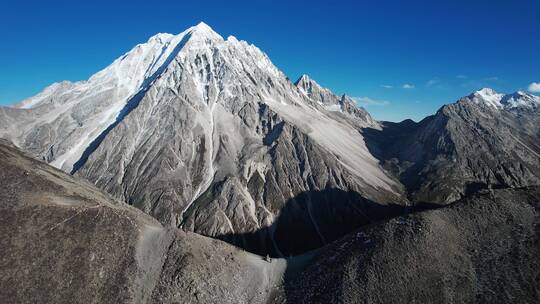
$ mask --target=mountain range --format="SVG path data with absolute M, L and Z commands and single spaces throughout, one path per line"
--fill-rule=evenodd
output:
M 53 289 L 65 290 L 90 302 L 113 302 L 290 303 L 356 303 L 365 297 L 369 303 L 406 302 L 486 302 L 519 299 L 529 303 L 539 299 L 539 270 L 538 209 L 540 177 L 540 97 L 521 92 L 502 94 L 486 87 L 445 106 L 418 123 L 408 119 L 399 123 L 376 121 L 348 95 L 337 96 L 305 74 L 293 83 L 257 47 L 231 36 L 225 39 L 203 22 L 179 34 L 158 34 L 137 46 L 85 81 L 55 83 L 36 95 L 12 107 L 0 107 L 0 124 L 2 179 L 8 187 L 0 195 L 5 218 L 4 235 L 11 236 L 2 247 L 9 249 L 2 266 L 14 282 L 24 282 L 29 274 L 17 272 L 13 267 L 46 273 L 49 264 L 32 265 L 36 252 L 17 257 L 21 251 L 34 250 L 48 256 L 55 252 L 62 257 L 53 266 L 72 274 L 79 287 L 70 287 L 63 279 L 53 278 Z M 11 302 L 26 302 L 44 295 L 52 303 L 63 301 L 38 283 L 25 295 L 3 280 L 0 285 Z M 99 250 L 107 275 L 90 261 L 80 262 L 67 255 L 86 256 L 88 250 Z M 45 240 L 37 249 L 21 243 L 35 238 Z M 496 276 L 496 259 L 508 274 Z M 98 280 L 112 273 L 108 285 Z M 513 287 L 493 291 L 508 282 Z M 203 279 L 205 273 L 213 273 L 209 281 Z M 257 255 L 269 257 L 264 263 Z

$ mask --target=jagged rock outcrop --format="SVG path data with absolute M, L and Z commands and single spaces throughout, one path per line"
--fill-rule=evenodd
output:
M 299 88 L 300 92 L 307 96 L 309 99 L 314 101 L 322 106 L 329 111 L 347 114 L 356 117 L 353 121 L 356 122 L 358 127 L 371 127 L 378 128 L 378 122 L 372 119 L 368 112 L 363 108 L 358 106 L 354 100 L 345 94 L 340 97 L 336 96 L 329 89 L 324 88 L 308 76 L 304 74 L 295 82 L 295 86 Z
M 395 174 L 407 188 L 411 200 L 417 202 L 425 202 L 446 204 L 483 189 L 492 188 L 520 187 L 540 184 L 540 126 L 539 97 L 519 92 L 507 95 L 497 93 L 490 89 L 484 89 L 463 98 L 456 103 L 443 106 L 436 114 L 416 123 L 409 120 L 399 123 L 384 123 L 382 130 L 365 129 L 364 134 L 368 139 L 370 150 L 385 164 L 385 168 Z

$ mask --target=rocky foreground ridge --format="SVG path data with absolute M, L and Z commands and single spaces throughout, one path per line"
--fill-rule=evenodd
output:
M 523 92 L 504 94 L 485 88 L 446 106 L 418 123 L 408 120 L 398 123 L 376 121 L 348 95 L 336 95 L 304 74 L 293 84 L 259 48 L 231 36 L 225 39 L 202 22 L 177 35 L 159 34 L 140 44 L 86 81 L 58 83 L 13 107 L 0 107 L 0 214 L 3 237 L 0 241 L 0 299 L 7 303 L 113 302 L 118 303 L 309 303 L 512 302 L 535 303 L 539 301 L 538 211 L 540 176 L 540 98 Z
M 174 228 L 166 228 L 156 220 L 132 206 L 116 201 L 87 182 L 69 175 L 24 155 L 14 147 L 1 143 L 0 148 L 0 179 L 4 182 L 0 194 L 1 244 L 0 265 L 0 298 L 7 303 L 327 303 L 408 303 L 412 302 L 447 303 L 479 302 L 484 303 L 535 303 L 540 297 L 538 281 L 540 274 L 539 203 L 540 187 L 511 189 L 488 190 L 441 208 L 402 214 L 364 227 L 331 244 L 306 254 L 284 259 L 270 259 L 252 254 L 224 242 Z

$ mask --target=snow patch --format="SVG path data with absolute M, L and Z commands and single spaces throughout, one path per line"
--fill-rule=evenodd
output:
M 180 52 L 177 48 L 189 31 L 189 30 L 176 36 L 169 34 L 158 34 L 150 38 L 147 43 L 140 44 L 124 55 L 117 59 L 108 67 L 90 77 L 89 81 L 77 83 L 74 89 L 82 93 L 73 96 L 73 103 L 71 108 L 59 108 L 59 113 L 52 112 L 52 119 L 56 119 L 59 115 L 64 113 L 85 100 L 100 94 L 102 92 L 92 92 L 99 87 L 114 88 L 114 98 L 107 98 L 112 102 L 105 107 L 103 111 L 97 112 L 94 116 L 86 118 L 83 128 L 84 132 L 79 135 L 80 140 L 53 161 L 51 165 L 69 172 L 75 163 L 80 159 L 84 152 L 95 139 L 118 119 L 130 100 L 150 85 L 150 83 L 166 62 L 174 52 Z M 95 99 L 99 103 L 99 98 Z
M 378 160 L 370 153 L 360 132 L 348 124 L 340 122 L 327 116 L 325 113 L 307 105 L 300 103 L 286 105 L 267 97 L 263 101 L 288 121 L 294 124 L 301 129 L 316 142 L 325 148 L 336 156 L 338 160 L 354 174 L 363 180 L 368 184 L 376 188 L 382 188 L 394 192 L 392 187 L 396 183 L 388 177 L 378 163 Z
M 342 112 L 342 110 L 341 105 L 337 104 L 333 104 L 335 105 L 328 105 L 324 106 L 326 110 L 336 112 Z
M 478 104 L 485 104 L 491 107 L 497 108 L 498 109 L 502 108 L 502 106 L 500 102 L 504 95 L 496 92 L 492 89 L 488 88 L 484 88 L 472 94 L 472 101 Z
M 473 102 L 477 104 L 484 104 L 496 109 L 501 109 L 508 110 L 518 108 L 534 108 L 540 106 L 540 97 L 533 95 L 520 91 L 516 92 L 512 94 L 501 94 L 496 92 L 492 89 L 488 88 L 484 88 L 480 90 L 475 92 L 468 97 Z

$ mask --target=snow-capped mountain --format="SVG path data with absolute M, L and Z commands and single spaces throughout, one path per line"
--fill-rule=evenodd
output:
M 540 266 L 540 97 L 521 92 L 502 94 L 486 87 L 443 107 L 418 123 L 408 119 L 399 123 L 376 121 L 348 95 L 337 95 L 304 74 L 293 84 L 259 48 L 231 36 L 225 39 L 203 22 L 178 34 L 158 34 L 137 46 L 85 81 L 56 83 L 13 107 L 0 107 L 0 298 L 2 303 L 108 303 L 368 303 L 538 303 Z M 199 234 L 227 241 L 235 246 Z
M 528 109 L 538 109 L 540 106 L 540 97 L 533 95 L 520 91 L 510 94 L 504 94 L 498 93 L 494 90 L 489 88 L 484 88 L 479 90 L 468 96 L 469 100 L 475 103 L 489 106 L 498 109 L 502 109 L 507 110 L 523 108 Z
M 293 84 L 259 48 L 231 36 L 225 39 L 202 22 L 179 34 L 158 34 L 134 48 L 86 81 L 57 83 L 15 106 L 0 108 L 0 135 L 30 154 L 74 175 L 88 179 L 117 199 L 135 206 L 166 224 L 225 239 L 256 252 L 277 255 L 295 254 L 319 247 L 362 225 L 387 217 L 405 206 L 424 202 L 447 204 L 475 191 L 491 187 L 513 187 L 530 185 L 540 182 L 540 159 L 538 97 L 520 92 L 504 96 L 490 89 L 480 90 L 454 104 L 445 106 L 434 115 L 417 124 L 410 121 L 397 124 L 377 122 L 347 95 L 337 96 L 304 74 Z
M 407 188 L 409 198 L 414 201 L 447 204 L 476 192 L 488 189 L 521 187 L 540 184 L 540 97 L 520 92 L 509 94 L 500 94 L 491 89 L 485 88 L 460 99 L 458 102 L 443 106 L 435 115 L 427 117 L 417 124 L 409 120 L 399 123 L 383 123 L 381 132 L 366 132 L 368 141 L 375 147 L 372 151 L 379 151 L 376 155 L 385 165 L 388 170 L 393 172 Z
M 334 188 L 361 194 L 362 199 L 381 203 L 403 203 L 402 188 L 397 181 L 384 171 L 366 145 L 359 128 L 364 127 L 380 128 L 364 109 L 358 108 L 348 96 L 338 97 L 306 76 L 294 84 L 256 47 L 231 36 L 225 39 L 203 22 L 177 35 L 159 34 L 140 44 L 86 81 L 57 83 L 13 108 L 1 108 L 0 135 L 35 156 L 65 171 L 88 179 L 117 198 L 129 202 L 165 223 L 213 236 L 247 233 L 273 225 L 283 206 L 300 194 Z M 362 203 L 346 197 L 338 204 L 323 204 L 325 197 L 313 199 L 306 197 L 305 202 L 297 202 L 310 212 L 299 210 L 296 215 L 307 225 L 315 227 L 312 237 L 314 244 L 324 243 L 349 229 L 351 225 L 366 221 Z M 331 215 L 342 222 L 334 227 L 320 227 Z

